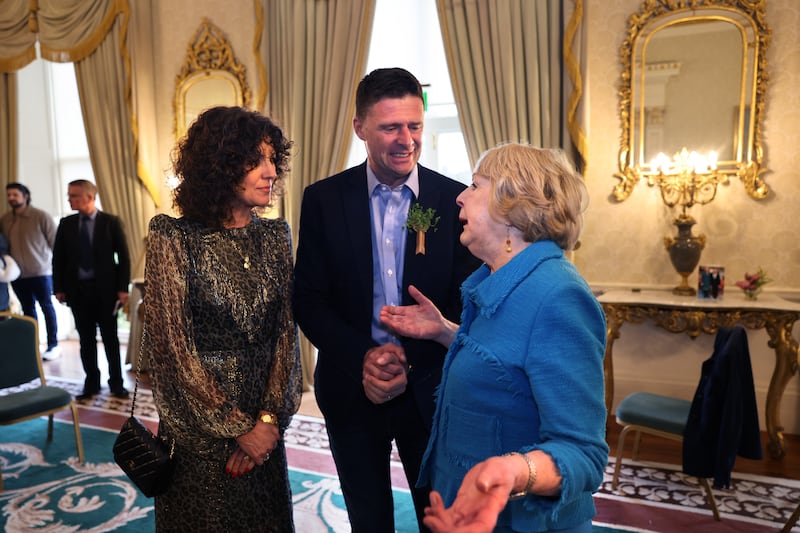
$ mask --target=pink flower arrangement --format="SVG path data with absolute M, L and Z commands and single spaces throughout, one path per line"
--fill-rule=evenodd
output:
M 757 295 L 761 292 L 764 285 L 772 281 L 760 266 L 758 270 L 755 274 L 744 273 L 745 280 L 735 282 L 737 286 L 742 289 L 745 295 L 749 299 L 755 299 Z

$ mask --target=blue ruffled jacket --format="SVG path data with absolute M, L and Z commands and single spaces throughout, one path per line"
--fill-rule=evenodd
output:
M 537 532 L 572 527 L 590 519 L 596 514 L 591 494 L 599 487 L 609 455 L 605 437 L 605 420 L 603 362 L 606 329 L 603 311 L 584 280 L 555 243 L 545 240 L 532 244 L 492 275 L 484 264 L 462 284 L 463 321 L 449 350 L 439 391 L 432 435 L 423 461 L 419 485 L 429 483 L 442 494 L 446 506 L 450 506 L 468 469 L 487 458 L 513 451 L 543 450 L 553 458 L 563 478 L 561 494 L 555 497 L 530 496 L 509 502 L 500 516 L 495 531 Z

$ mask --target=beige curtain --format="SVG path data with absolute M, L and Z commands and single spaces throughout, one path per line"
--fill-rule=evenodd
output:
M 581 172 L 585 174 L 589 159 L 588 149 L 587 130 L 589 125 L 588 114 L 588 108 L 585 104 L 588 100 L 588 87 L 583 80 L 588 80 L 585 48 L 586 42 L 586 26 L 583 22 L 586 18 L 586 6 L 584 0 L 575 0 L 564 4 L 564 17 L 567 22 L 565 31 L 563 44 L 566 75 L 564 82 L 564 98 L 567 103 L 566 112 L 566 127 L 574 149 L 572 155 Z
M 35 42 L 38 38 L 42 58 L 53 61 L 75 63 L 82 108 L 92 164 L 104 209 L 119 215 L 125 224 L 133 256 L 137 257 L 143 247 L 143 239 L 147 221 L 154 212 L 153 194 L 158 191 L 146 177 L 137 175 L 137 153 L 131 101 L 130 62 L 125 41 L 129 16 L 128 0 L 42 0 L 28 2 L 23 0 L 3 0 L 3 9 L 0 18 L 0 72 L 13 72 L 23 67 L 35 58 Z
M 142 254 L 148 221 L 155 213 L 154 203 L 137 177 L 137 158 L 130 109 L 130 90 L 124 62 L 119 61 L 119 44 L 123 30 L 119 19 L 107 38 L 87 59 L 74 63 L 82 111 L 95 178 L 105 210 L 119 215 L 125 224 L 131 258 L 137 258 Z
M 296 243 L 302 192 L 306 186 L 344 168 L 352 136 L 352 119 L 354 114 L 355 90 L 366 68 L 367 55 L 374 13 L 374 0 L 261 0 L 266 17 L 261 55 L 265 63 L 268 87 L 265 112 L 280 123 L 294 143 L 291 176 L 286 181 L 286 193 L 283 199 L 283 212 L 290 225 Z M 308 340 L 301 337 L 301 347 L 305 390 L 312 386 L 316 352 Z
M 462 129 L 471 163 L 485 150 L 505 141 L 521 141 L 541 146 L 570 148 L 571 141 L 564 137 L 565 109 L 562 78 L 562 49 L 563 35 L 562 0 L 436 0 L 447 61 Z
M 138 154 L 137 173 L 142 181 L 149 184 L 147 188 L 153 200 L 153 207 L 146 202 L 143 207 L 146 211 L 141 217 L 146 224 L 152 215 L 151 211 L 161 204 L 161 189 L 158 185 L 158 180 L 163 180 L 166 169 L 159 167 L 156 101 L 155 58 L 153 44 L 153 15 L 155 11 L 152 0 L 136 0 L 130 3 L 131 13 L 128 36 L 131 61 L 131 81 L 133 113 L 133 131 L 138 143 Z M 131 275 L 133 279 L 142 279 L 144 275 L 144 247 L 138 255 L 132 255 L 132 266 Z
M 6 184 L 17 180 L 17 120 L 16 71 L 35 59 L 35 36 L 28 27 L 28 0 L 2 0 L 0 14 L 0 184 L 4 193 Z M 6 211 L 6 203 L 2 202 L 0 213 Z
M 16 73 L 0 73 L 0 190 L 4 193 L 6 184 L 17 181 L 17 151 L 16 133 L 17 118 Z M 6 209 L 0 209 L 1 214 Z

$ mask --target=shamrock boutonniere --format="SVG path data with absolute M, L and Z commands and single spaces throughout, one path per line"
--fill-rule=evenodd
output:
M 406 223 L 404 227 L 417 232 L 416 254 L 425 254 L 425 234 L 429 229 L 433 228 L 433 232 L 437 230 L 436 226 L 441 218 L 436 215 L 434 208 L 423 209 L 417 202 L 410 207 Z

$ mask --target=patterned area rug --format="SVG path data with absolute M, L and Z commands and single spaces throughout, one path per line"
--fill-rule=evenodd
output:
M 87 460 L 82 464 L 78 462 L 71 424 L 60 421 L 55 424 L 53 442 L 46 443 L 46 419 L 41 418 L 5 427 L 0 444 L 0 463 L 3 473 L 4 490 L 0 495 L 0 530 L 10 533 L 45 531 L 49 533 L 117 531 L 122 532 L 151 533 L 155 531 L 153 500 L 144 497 L 114 463 L 111 450 L 117 432 L 87 427 L 81 429 Z M 337 476 L 291 466 L 290 473 L 296 530 L 303 533 L 346 532 L 350 530 Z M 397 531 L 416 532 L 416 521 L 408 492 L 395 490 Z
M 711 532 L 723 531 L 758 532 L 775 531 L 783 526 L 800 501 L 800 481 L 734 473 L 730 489 L 714 489 L 714 496 L 722 521 L 714 521 L 702 487 L 696 478 L 683 474 L 679 466 L 659 463 L 640 463 L 624 460 L 616 492 L 611 488 L 614 460 L 610 459 L 605 471 L 604 480 L 595 498 L 598 511 L 597 520 L 639 527 L 647 531 L 672 532 L 681 530 Z
M 617 491 L 611 490 L 612 458 L 607 466 L 604 480 L 595 497 L 598 512 L 594 524 L 595 532 L 628 531 L 655 532 L 693 531 L 724 532 L 765 532 L 779 530 L 800 502 L 800 481 L 734 473 L 731 489 L 714 491 L 722 522 L 714 521 L 697 480 L 681 473 L 676 465 L 624 461 Z M 297 414 L 285 436 L 292 480 L 297 532 L 350 531 L 323 420 Z M 392 471 L 398 510 L 398 532 L 416 532 L 412 506 L 399 458 L 395 449 L 392 456 Z M 118 415 L 121 421 L 130 410 L 130 400 L 112 398 L 105 390 L 92 400 L 80 403 L 82 427 L 91 426 L 92 415 Z M 157 416 L 150 391 L 140 387 L 136 402 L 136 415 L 155 424 Z M 47 456 L 66 457 L 76 469 L 74 442 L 71 437 L 71 428 L 66 427 L 63 455 L 57 455 L 47 447 Z M 112 431 L 100 440 L 106 440 L 108 468 L 115 470 L 120 484 L 128 481 L 112 462 L 109 446 L 115 435 L 115 427 Z M 80 393 L 83 383 L 49 377 L 50 384 L 62 386 L 75 394 Z M 0 463 L 5 477 L 14 473 L 6 466 L 15 462 L 7 458 L 7 444 L 0 444 Z M 140 524 L 152 522 L 152 502 L 133 491 L 150 510 L 148 518 L 138 521 L 135 531 L 146 531 Z M 2 493 L 4 516 L 16 508 Z M 94 461 L 87 445 L 87 461 Z M 5 427 L 2 442 L 8 442 Z M 76 473 L 62 476 L 68 480 Z

